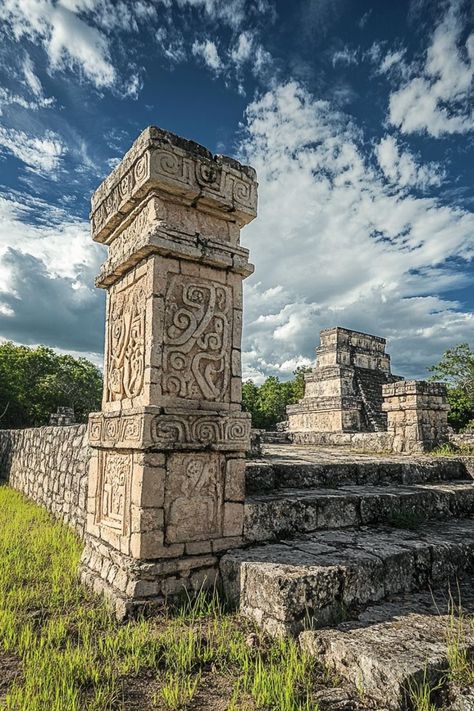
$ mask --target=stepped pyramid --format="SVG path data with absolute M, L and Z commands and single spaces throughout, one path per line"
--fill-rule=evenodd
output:
M 290 433 L 297 435 L 294 441 L 298 441 L 297 433 L 318 432 L 342 433 L 347 432 L 382 432 L 387 430 L 387 416 L 382 410 L 382 386 L 401 379 L 391 374 L 390 356 L 385 353 L 386 340 L 380 337 L 339 327 L 320 331 L 320 344 L 316 351 L 316 365 L 313 371 L 305 376 L 305 396 L 300 402 L 287 408 Z

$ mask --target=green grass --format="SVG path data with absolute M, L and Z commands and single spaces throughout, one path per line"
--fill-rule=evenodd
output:
M 448 442 L 432 450 L 429 454 L 436 457 L 444 457 L 467 456 L 474 456 L 474 447 L 467 445 L 459 444 L 461 445 L 455 445 L 454 443 Z
M 203 593 L 154 619 L 119 625 L 104 604 L 86 592 L 78 583 L 77 570 L 82 545 L 71 531 L 53 520 L 47 513 L 7 487 L 0 487 L 0 653 L 18 659 L 18 673 L 0 702 L 1 711 L 119 711 L 129 708 L 131 686 L 138 687 L 149 709 L 193 709 L 198 698 L 205 699 L 211 677 L 228 710 L 263 709 L 270 711 L 318 711 L 312 699 L 313 688 L 328 677 L 314 659 L 302 652 L 292 640 L 271 641 L 260 632 L 225 610 L 216 594 L 209 596 Z

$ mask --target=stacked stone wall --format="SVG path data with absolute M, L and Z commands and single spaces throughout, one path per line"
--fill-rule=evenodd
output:
M 85 529 L 87 501 L 88 470 L 91 451 L 88 444 L 86 424 L 63 427 L 52 426 L 18 430 L 0 430 L 0 478 L 35 502 L 43 506 L 61 520 L 73 527 L 82 538 Z

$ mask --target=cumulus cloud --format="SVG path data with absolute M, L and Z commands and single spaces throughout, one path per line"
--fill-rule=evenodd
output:
M 0 18 L 11 31 L 16 40 L 25 37 L 33 42 L 40 42 L 48 54 L 50 65 L 53 70 L 59 70 L 80 68 L 86 77 L 98 87 L 111 86 L 116 79 L 115 70 L 111 62 L 107 38 L 100 30 L 89 24 L 76 13 L 79 9 L 84 9 L 84 3 L 66 1 L 54 3 L 50 0 L 5 0 L 0 6 Z
M 8 152 L 26 164 L 30 170 L 42 174 L 48 174 L 53 177 L 59 166 L 61 158 L 66 153 L 66 148 L 58 135 L 51 131 L 46 131 L 42 137 L 29 136 L 24 132 L 11 128 L 7 128 L 0 126 L 0 149 Z
M 386 181 L 366 155 L 364 137 L 344 113 L 336 111 L 330 103 L 313 98 L 299 83 L 291 82 L 276 87 L 248 106 L 246 133 L 241 149 L 242 157 L 256 167 L 260 185 L 259 218 L 243 232 L 244 243 L 249 246 L 257 272 L 246 283 L 244 370 L 246 377 L 281 372 L 282 364 L 300 358 L 312 359 L 320 328 L 339 325 L 381 334 L 390 340 L 395 365 L 404 375 L 423 376 L 425 366 L 438 358 L 446 344 L 467 340 L 474 317 L 448 296 L 450 290 L 473 282 L 467 265 L 474 255 L 474 214 L 447 206 L 430 197 L 419 197 Z M 411 170 L 419 171 L 398 148 L 396 167 L 401 174 L 405 157 Z M 421 179 L 418 171 L 409 178 Z M 455 257 L 456 268 L 450 265 Z
M 395 137 L 391 135 L 385 135 L 375 147 L 377 160 L 387 180 L 393 184 L 403 187 L 415 187 L 425 190 L 430 187 L 438 186 L 443 182 L 444 172 L 441 166 L 437 163 L 420 164 L 415 158 L 411 152 L 400 147 Z
M 474 129 L 474 113 L 472 107 L 472 89 L 474 74 L 474 32 L 465 37 L 465 24 L 463 18 L 463 0 L 452 0 L 444 17 L 435 30 L 428 48 L 420 72 L 414 64 L 410 68 L 411 78 L 391 94 L 389 102 L 389 122 L 405 133 L 425 132 L 435 137 L 439 137 L 446 134 L 465 133 Z M 387 67 L 391 67 L 391 60 L 387 56 L 385 60 Z
M 71 218 L 65 211 L 53 207 L 42 201 L 35 201 L 23 195 L 12 197 L 0 196 L 0 218 L 3 228 L 0 239 L 0 336 L 26 344 L 40 343 L 72 351 L 99 353 L 103 346 L 104 305 L 102 291 L 94 288 L 94 280 L 104 251 L 91 241 L 87 222 Z

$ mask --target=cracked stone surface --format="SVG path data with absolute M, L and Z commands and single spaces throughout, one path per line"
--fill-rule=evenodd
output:
M 313 489 L 287 489 L 251 496 L 246 499 L 244 533 L 248 541 L 262 541 L 294 536 L 320 529 L 336 529 L 345 527 L 370 525 L 398 520 L 403 521 L 422 521 L 426 519 L 444 519 L 474 515 L 474 486 L 471 482 L 453 481 L 414 485 L 360 486 L 349 485 L 334 489 L 324 487 Z
M 240 600 L 240 610 L 272 634 L 296 634 L 310 622 L 314 627 L 332 623 L 359 606 L 382 600 L 388 596 L 403 592 L 414 591 L 441 584 L 462 572 L 474 570 L 474 519 L 467 519 L 425 524 L 415 531 L 382 527 L 364 527 L 359 529 L 333 530 L 313 533 L 294 540 L 265 545 L 229 553 L 221 560 L 221 569 L 227 594 L 234 601 Z
M 304 631 L 299 637 L 302 647 L 321 658 L 348 682 L 353 684 L 365 695 L 394 711 L 402 711 L 409 708 L 411 692 L 425 678 L 435 686 L 445 674 L 448 665 L 447 649 L 450 638 L 458 634 L 461 646 L 470 652 L 474 651 L 474 628 L 462 615 L 474 613 L 474 594 L 468 581 L 437 591 L 398 596 L 385 602 L 369 607 L 358 615 L 356 620 L 341 623 L 334 629 Z M 449 708 L 453 711 L 460 709 L 468 710 L 472 699 L 472 693 L 461 693 Z M 458 599 L 462 599 L 462 613 L 457 606 Z

